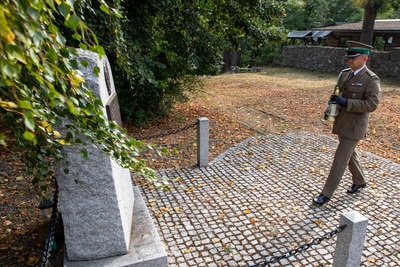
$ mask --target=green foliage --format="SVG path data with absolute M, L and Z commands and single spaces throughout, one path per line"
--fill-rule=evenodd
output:
M 248 1 L 240 0 L 234 1 L 230 0 L 206 1 L 202 0 L 188 1 L 175 1 L 138 0 L 121 2 L 121 10 L 125 17 L 118 22 L 111 24 L 105 15 L 99 13 L 98 6 L 90 4 L 91 9 L 81 8 L 88 24 L 98 37 L 110 60 L 123 115 L 127 120 L 138 124 L 146 122 L 152 118 L 164 116 L 176 101 L 185 101 L 185 90 L 195 90 L 197 85 L 196 76 L 206 74 L 216 74 L 220 71 L 223 52 L 227 47 L 239 47 L 243 39 L 251 41 L 253 45 L 258 46 L 268 40 L 281 40 L 284 34 L 283 30 L 277 26 L 284 13 L 282 6 L 283 1 L 257 0 Z
M 144 144 L 131 138 L 113 123 L 108 122 L 102 113 L 102 104 L 91 92 L 77 70 L 78 62 L 74 58 L 77 54 L 75 48 L 67 45 L 67 40 L 73 40 L 77 46 L 103 55 L 104 51 L 94 35 L 74 8 L 74 0 L 64 1 L 60 0 L 52 1 L 4 0 L 0 9 L 0 64 L 1 68 L 0 87 L 0 115 L 3 121 L 12 131 L 17 145 L 25 151 L 28 166 L 34 176 L 33 182 L 45 190 L 45 181 L 54 175 L 51 165 L 62 158 L 62 147 L 68 145 L 95 145 L 111 155 L 125 167 L 129 167 L 138 172 L 142 172 L 151 176 L 154 172 L 144 167 L 144 162 L 138 159 L 139 153 Z M 119 13 L 106 5 L 104 1 L 100 1 L 100 9 L 118 18 Z M 1 132 L 0 139 L 2 145 L 6 147 L 9 135 Z M 69 121 L 64 132 L 56 131 L 64 121 Z M 68 30 L 61 32 L 56 21 L 64 23 L 61 26 Z M 81 140 L 82 135 L 86 141 Z
M 257 48 L 250 46 L 242 46 L 242 54 L 241 67 L 249 66 L 252 67 L 258 66 L 277 65 L 281 58 L 281 47 L 282 45 L 278 43 L 273 43 L 271 42 L 259 48 Z
M 340 0 L 336 1 L 324 0 L 306 0 L 302 1 L 292 0 L 286 7 L 287 11 L 287 15 L 284 20 L 285 27 L 290 30 L 305 30 L 330 24 L 337 22 L 355 22 L 361 20 L 363 11 L 354 1 L 348 0 Z

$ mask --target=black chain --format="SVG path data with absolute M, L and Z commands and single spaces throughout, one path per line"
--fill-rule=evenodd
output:
M 326 234 L 320 238 L 316 238 L 312 241 L 308 243 L 304 244 L 297 248 L 289 251 L 283 254 L 276 256 L 272 256 L 269 260 L 261 261 L 254 265 L 248 266 L 251 267 L 264 267 L 268 265 L 268 264 L 272 264 L 276 263 L 285 258 L 288 258 L 300 252 L 302 252 L 306 250 L 315 245 L 316 245 L 320 244 L 323 240 L 327 240 L 331 238 L 345 229 L 347 225 L 343 225 L 338 227 L 329 233 Z
M 163 133 L 151 136 L 143 137 L 138 137 L 135 139 L 142 140 L 147 140 L 157 138 L 163 137 L 174 134 L 184 131 L 193 127 L 197 125 L 198 123 L 196 122 L 191 124 L 190 124 L 183 127 L 179 129 L 174 130 L 166 133 Z
M 58 196 L 59 190 L 57 182 L 55 182 L 53 201 L 52 208 L 52 212 L 49 233 L 45 241 L 45 248 L 43 254 L 42 261 L 40 265 L 40 267 L 46 267 L 49 261 L 50 253 L 54 248 L 53 246 L 55 241 L 54 238 L 56 223 L 57 223 L 59 219 L 58 204 Z

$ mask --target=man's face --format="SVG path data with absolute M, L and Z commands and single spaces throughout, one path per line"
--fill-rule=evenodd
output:
M 354 71 L 359 69 L 363 67 L 366 63 L 368 59 L 368 56 L 364 54 L 362 54 L 356 57 L 348 58 L 348 64 L 350 68 Z

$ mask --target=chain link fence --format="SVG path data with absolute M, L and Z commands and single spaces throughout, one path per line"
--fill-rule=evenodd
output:
M 298 253 L 301 252 L 305 251 L 315 245 L 316 245 L 320 244 L 323 240 L 327 240 L 333 237 L 344 230 L 345 229 L 347 225 L 343 225 L 338 227 L 329 233 L 326 234 L 319 238 L 316 238 L 312 241 L 308 243 L 304 244 L 297 248 L 280 255 L 270 257 L 270 259 L 261 261 L 254 265 L 250 265 L 249 267 L 264 267 L 270 265 L 268 264 L 273 264 L 277 263 L 281 260 L 293 256 Z
M 164 133 L 162 133 L 150 136 L 137 136 L 136 139 L 139 140 L 148 140 L 163 137 L 167 136 L 181 132 L 182 132 L 191 128 L 195 127 L 198 123 L 199 122 L 195 122 L 195 123 L 190 124 L 183 127 L 179 129 L 174 130 Z
M 60 218 L 60 215 L 58 211 L 58 195 L 59 191 L 57 183 L 55 181 L 54 193 L 52 199 L 44 200 L 41 202 L 38 208 L 42 210 L 47 209 L 52 209 L 51 216 L 50 227 L 49 232 L 45 240 L 44 249 L 40 265 L 40 267 L 45 267 L 48 265 L 52 250 L 53 252 L 57 246 L 55 242 L 55 236 L 54 238 L 56 226 Z M 198 125 L 198 121 L 185 126 L 181 128 L 164 133 L 162 133 L 150 136 L 139 136 L 135 139 L 142 140 L 146 140 L 168 136 L 174 134 L 185 131 Z
M 59 191 L 58 187 L 57 182 L 55 182 L 53 199 L 46 202 L 42 202 L 38 209 L 45 209 L 50 208 L 52 209 L 51 216 L 50 227 L 48 235 L 45 240 L 45 244 L 41 264 L 40 262 L 40 267 L 46 267 L 49 262 L 49 259 L 52 251 L 56 249 L 55 237 L 54 237 L 56 225 L 60 218 L 60 215 L 58 211 L 58 195 Z M 280 255 L 272 256 L 268 259 L 260 261 L 254 265 L 249 265 L 249 267 L 263 267 L 280 262 L 282 259 L 286 259 L 291 257 L 295 255 L 300 252 L 303 252 L 316 245 L 319 245 L 322 241 L 327 240 L 332 238 L 345 229 L 347 225 L 345 224 L 340 226 L 328 233 L 320 237 L 314 239 L 310 242 L 304 244 L 294 249 L 290 250 L 285 253 Z M 163 137 L 185 131 L 196 126 L 200 122 L 194 122 L 196 123 L 189 124 L 181 128 L 164 133 L 162 133 L 150 136 L 140 136 L 136 138 L 139 140 L 146 140 Z
M 51 252 L 55 250 L 57 246 L 55 242 L 55 231 L 58 220 L 59 222 L 60 216 L 58 210 L 58 197 L 59 189 L 57 183 L 55 181 L 54 192 L 52 200 L 43 202 L 39 205 L 39 209 L 45 209 L 50 208 L 52 209 L 51 216 L 50 227 L 49 232 L 45 240 L 45 244 L 41 263 L 40 262 L 40 267 L 46 267 L 49 262 L 49 257 L 50 259 Z

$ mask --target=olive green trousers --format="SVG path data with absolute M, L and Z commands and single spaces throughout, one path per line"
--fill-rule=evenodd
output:
M 323 189 L 321 193 L 330 198 L 332 197 L 334 192 L 338 186 L 345 171 L 348 165 L 350 171 L 352 175 L 352 182 L 356 184 L 364 184 L 366 183 L 364 174 L 358 156 L 357 152 L 355 150 L 359 140 L 354 140 L 339 136 L 339 144 L 336 150 L 333 162 L 327 179 Z

